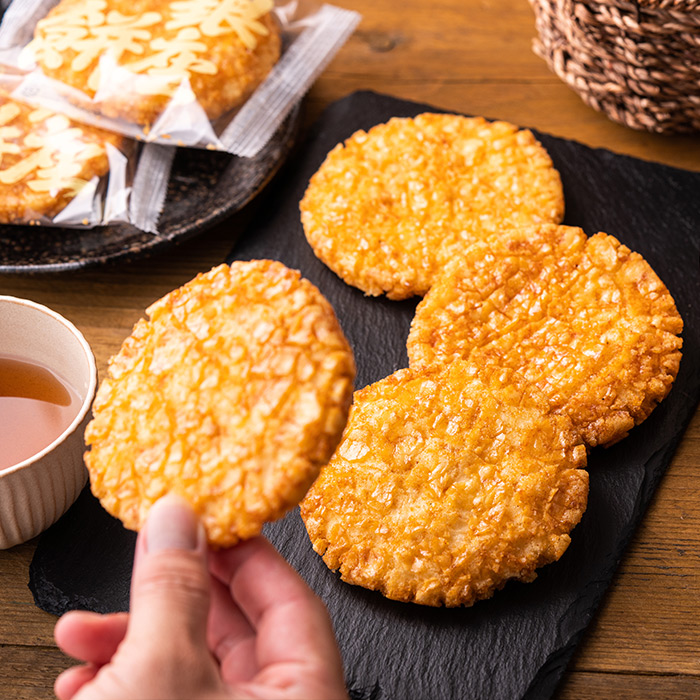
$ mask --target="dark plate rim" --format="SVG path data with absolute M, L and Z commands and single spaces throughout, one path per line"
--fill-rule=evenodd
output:
M 101 254 L 97 252 L 88 256 L 70 258 L 63 261 L 42 263 L 19 262 L 15 264 L 0 263 L 0 274 L 36 274 L 75 271 L 111 263 L 129 261 L 150 255 L 174 246 L 204 232 L 241 209 L 255 198 L 269 183 L 289 155 L 297 136 L 301 112 L 301 103 L 297 103 L 270 140 L 257 156 L 250 158 L 231 156 L 231 162 L 223 174 L 229 174 L 237 168 L 258 169 L 254 177 L 223 206 L 212 208 L 200 215 L 197 206 L 203 204 L 200 198 L 190 203 L 187 216 L 153 234 L 146 234 L 130 224 L 119 223 L 114 225 L 113 229 L 136 235 L 146 235 L 150 237 L 136 247 L 130 247 Z M 0 232 L 21 235 L 23 230 L 30 231 L 36 227 L 5 224 L 0 226 Z M 50 227 L 59 235 L 64 232 L 86 231 L 94 236 L 94 232 L 110 227 L 100 227 L 88 229 L 67 229 L 59 227 Z M 169 199 L 165 198 L 164 209 L 168 207 Z

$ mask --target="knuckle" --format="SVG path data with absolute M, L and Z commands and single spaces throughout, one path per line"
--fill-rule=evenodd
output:
M 208 575 L 201 563 L 186 557 L 178 556 L 173 556 L 168 553 L 164 553 L 155 556 L 145 565 L 139 573 L 137 584 L 140 593 L 144 595 L 165 596 L 186 598 L 190 604 L 199 600 L 204 605 L 208 605 L 209 593 L 209 580 Z

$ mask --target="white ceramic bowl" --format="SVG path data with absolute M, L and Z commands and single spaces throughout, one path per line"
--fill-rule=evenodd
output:
M 27 300 L 0 295 L 0 355 L 9 355 L 46 366 L 68 382 L 79 395 L 80 403 L 78 411 L 64 432 L 43 450 L 25 460 L 0 471 L 0 548 L 5 549 L 26 541 L 39 534 L 58 519 L 76 499 L 86 482 L 87 474 L 83 459 L 84 447 L 84 431 L 90 416 L 90 408 L 96 391 L 97 375 L 94 356 L 86 340 L 74 325 L 49 308 Z

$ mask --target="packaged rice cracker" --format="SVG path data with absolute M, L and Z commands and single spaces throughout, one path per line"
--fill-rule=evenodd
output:
M 173 149 L 153 144 L 144 145 L 116 133 L 70 119 L 66 115 L 41 106 L 33 106 L 13 99 L 10 94 L 18 79 L 0 75 L 0 224 L 54 225 L 64 227 L 88 227 L 116 222 L 128 222 L 145 231 L 156 232 L 156 224 L 165 196 Z
M 14 0 L 5 14 L 0 30 L 0 62 L 24 75 L 13 97 L 65 113 L 69 117 L 139 140 L 222 150 L 244 157 L 258 153 L 354 29 L 360 19 L 359 14 L 332 6 L 285 0 L 73 0 Z

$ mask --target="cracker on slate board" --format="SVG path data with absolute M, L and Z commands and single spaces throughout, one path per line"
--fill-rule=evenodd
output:
M 566 207 L 565 223 L 582 227 L 590 235 L 603 230 L 643 255 L 670 289 L 685 323 L 683 355 L 678 378 L 668 397 L 626 439 L 608 449 L 594 448 L 589 458 L 590 490 L 588 510 L 572 534 L 571 546 L 559 561 L 542 569 L 533 584 L 510 583 L 493 597 L 470 608 L 436 609 L 390 601 L 377 593 L 342 583 L 313 552 L 297 509 L 264 532 L 329 606 L 343 655 L 352 699 L 425 698 L 539 699 L 551 696 L 582 633 L 594 613 L 696 407 L 700 393 L 700 309 L 692 304 L 700 295 L 699 254 L 700 174 L 635 159 L 543 134 L 536 134 L 549 152 L 563 179 Z M 311 132 L 311 136 L 268 189 L 250 229 L 234 249 L 229 260 L 271 257 L 299 270 L 323 292 L 334 307 L 358 361 L 357 389 L 408 365 L 405 343 L 417 300 L 398 302 L 368 297 L 340 280 L 313 255 L 300 226 L 298 205 L 309 180 L 332 147 L 358 129 L 366 129 L 393 116 L 411 116 L 435 108 L 361 91 L 330 105 Z M 126 609 L 134 535 L 105 513 L 87 489 L 68 513 L 42 536 L 30 569 L 30 584 L 38 606 L 55 614 L 79 607 L 102 611 Z

